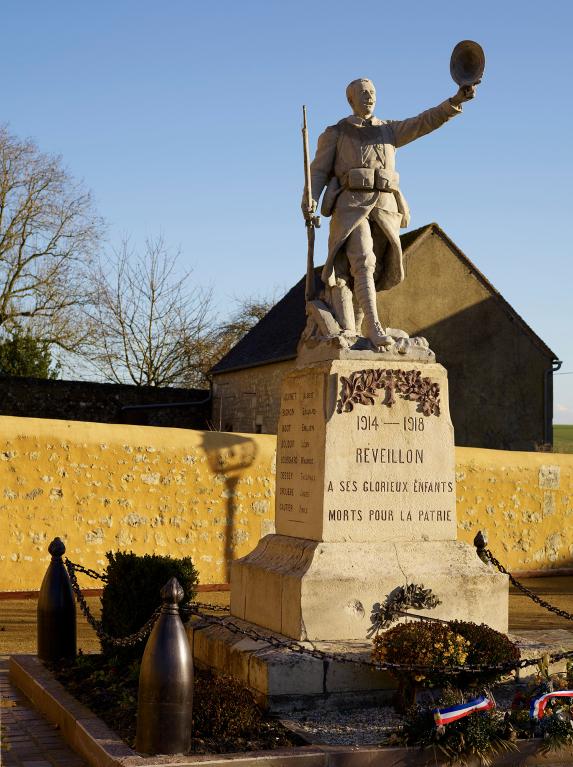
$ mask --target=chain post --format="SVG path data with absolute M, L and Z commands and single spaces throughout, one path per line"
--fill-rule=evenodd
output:
M 187 635 L 179 614 L 179 605 L 185 593 L 176 578 L 172 578 L 161 590 L 162 605 L 160 613 L 147 642 L 140 669 L 136 737 L 136 751 L 148 754 L 185 754 L 191 751 L 193 691 L 193 658 Z
M 55 661 L 63 658 L 70 659 L 76 656 L 77 631 L 76 624 L 76 609 L 70 580 L 62 559 L 66 549 L 64 544 L 60 538 L 56 537 L 49 545 L 48 550 L 51 555 L 51 560 L 42 582 L 37 607 L 37 651 L 39 658 L 45 661 Z

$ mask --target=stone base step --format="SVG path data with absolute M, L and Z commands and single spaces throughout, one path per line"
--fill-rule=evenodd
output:
M 332 660 L 326 661 L 283 649 L 274 648 L 267 642 L 243 637 L 220 625 L 209 625 L 200 619 L 192 619 L 186 626 L 195 661 L 199 666 L 211 669 L 215 672 L 233 676 L 250 689 L 261 707 L 277 713 L 289 712 L 319 707 L 350 708 L 385 703 L 391 699 L 395 690 L 395 681 L 390 674 L 363 666 Z M 371 641 L 301 642 L 306 647 L 334 654 L 347 655 L 369 662 Z M 272 634 L 264 629 L 236 618 L 231 619 L 235 625 L 254 630 L 261 634 Z M 289 640 L 273 632 L 273 636 Z
M 396 681 L 389 673 L 339 660 L 323 660 L 284 649 L 273 648 L 269 642 L 247 638 L 220 625 L 208 624 L 200 618 L 194 618 L 186 626 L 196 663 L 217 673 L 233 676 L 251 690 L 260 706 L 270 711 L 282 714 L 319 708 L 350 709 L 382 704 L 390 702 L 396 690 Z M 523 658 L 531 658 L 573 649 L 573 632 L 562 630 L 520 631 L 518 635 L 509 635 L 520 647 Z M 350 656 L 359 660 L 370 661 L 371 641 L 339 641 L 300 642 L 306 647 L 323 651 L 330 654 Z M 289 639 L 236 618 L 231 618 L 232 623 L 239 627 L 255 630 L 260 634 Z M 517 680 L 524 681 L 536 674 L 537 665 L 517 672 Z M 565 660 L 550 665 L 551 673 L 565 672 L 566 664 Z

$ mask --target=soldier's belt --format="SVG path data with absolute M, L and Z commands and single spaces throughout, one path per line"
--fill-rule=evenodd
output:
M 399 174 L 395 171 L 390 171 L 385 169 L 363 168 L 350 169 L 342 180 L 342 184 L 346 189 L 356 191 L 370 191 L 377 190 L 385 192 L 395 192 L 399 191 Z

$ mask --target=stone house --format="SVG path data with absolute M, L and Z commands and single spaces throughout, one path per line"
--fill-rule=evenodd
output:
M 401 236 L 407 278 L 401 285 L 378 294 L 378 310 L 382 324 L 402 328 L 412 335 L 421 335 L 428 339 L 437 359 L 449 371 L 450 407 L 457 445 L 512 450 L 535 450 L 552 441 L 553 377 L 557 357 L 437 224 L 430 224 Z M 213 369 L 213 426 L 224 431 L 276 433 L 282 377 L 295 365 L 297 344 L 306 322 L 303 277 Z M 314 272 L 318 286 L 320 268 Z

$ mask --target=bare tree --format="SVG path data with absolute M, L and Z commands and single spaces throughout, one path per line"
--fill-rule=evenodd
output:
M 144 251 L 139 254 L 130 250 L 128 242 L 124 241 L 105 263 L 100 263 L 92 278 L 93 293 L 90 305 L 86 310 L 90 327 L 90 345 L 85 354 L 105 378 L 113 382 L 152 386 L 186 385 L 201 383 L 200 363 L 210 336 L 210 315 L 211 293 L 191 285 L 190 272 L 178 274 L 177 266 L 178 254 L 170 255 L 162 238 L 146 240 Z
M 10 134 L 6 126 L 0 126 L 0 333 L 8 334 L 24 327 L 32 331 L 37 338 L 72 351 L 83 337 L 83 327 L 77 321 L 76 309 L 85 301 L 84 270 L 91 260 L 102 230 L 102 222 L 94 213 L 91 197 L 64 169 L 60 157 L 42 154 L 36 144 L 29 140 L 23 141 Z
M 251 296 L 235 300 L 236 308 L 228 318 L 214 326 L 212 332 L 207 335 L 199 351 L 201 355 L 199 362 L 199 369 L 204 380 L 208 380 L 210 369 L 238 343 L 268 312 L 276 302 L 274 297 L 255 297 Z
M 236 309 L 228 319 L 219 325 L 214 335 L 214 356 L 220 359 L 248 333 L 268 312 L 276 302 L 274 298 L 266 297 L 256 297 L 250 296 L 236 301 Z M 211 364 L 216 364 L 216 358 Z

